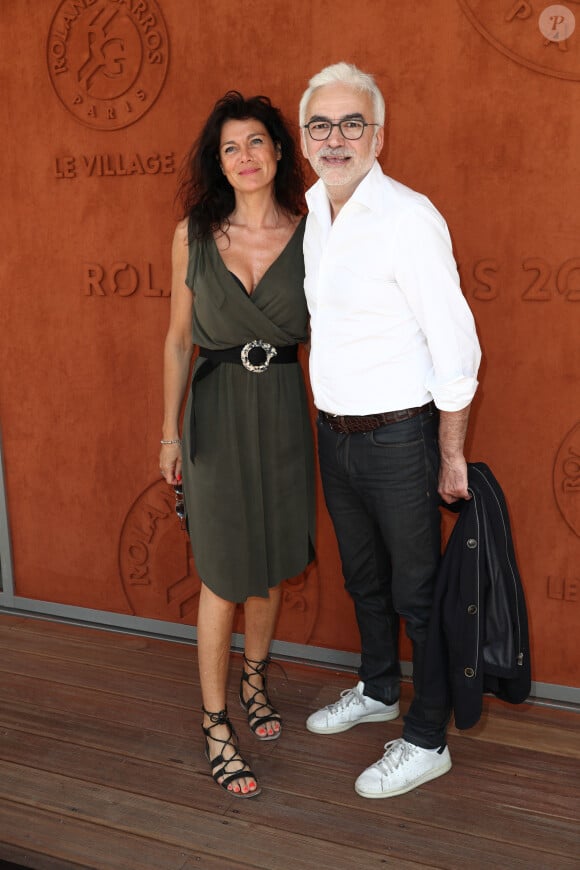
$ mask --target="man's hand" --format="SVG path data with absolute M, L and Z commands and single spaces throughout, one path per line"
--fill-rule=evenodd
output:
M 438 490 L 439 494 L 445 503 L 450 504 L 460 499 L 467 499 L 471 498 L 467 486 L 468 481 L 467 474 L 467 464 L 463 456 L 451 462 L 441 460 Z
M 463 452 L 463 448 L 468 422 L 470 406 L 455 412 L 440 411 L 439 430 L 440 464 L 438 492 L 445 503 L 450 504 L 462 498 L 469 499 L 467 465 Z

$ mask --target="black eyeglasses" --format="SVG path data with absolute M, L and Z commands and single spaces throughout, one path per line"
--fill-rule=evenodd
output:
M 379 124 L 366 122 L 361 118 L 345 118 L 337 122 L 333 122 L 327 119 L 316 119 L 311 121 L 304 125 L 304 129 L 308 130 L 310 137 L 316 141 L 323 141 L 329 138 L 334 127 L 338 127 L 342 136 L 348 140 L 357 140 L 361 138 L 366 127 L 371 126 L 380 126 Z
M 183 524 L 185 517 L 185 508 L 183 492 L 183 487 L 181 483 L 180 483 L 173 486 L 175 497 L 175 511 L 178 518 L 181 524 Z

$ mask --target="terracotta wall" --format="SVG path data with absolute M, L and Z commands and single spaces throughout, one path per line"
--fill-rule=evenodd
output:
M 566 2 L 579 18 L 579 30 L 558 43 L 544 38 L 537 18 L 548 3 L 522 0 L 358 0 L 211 2 L 168 0 L 2 0 L 2 213 L 0 404 L 16 591 L 22 597 L 176 621 L 195 622 L 198 582 L 190 553 L 172 514 L 172 499 L 158 477 L 157 456 L 161 414 L 161 350 L 169 309 L 170 259 L 176 167 L 212 103 L 228 88 L 268 94 L 293 118 L 307 78 L 327 63 L 346 58 L 374 72 L 388 100 L 390 121 L 383 163 L 389 174 L 429 195 L 449 221 L 467 297 L 476 317 L 485 357 L 469 443 L 470 458 L 488 462 L 506 491 L 529 605 L 536 681 L 580 686 L 577 640 L 580 588 L 580 222 L 577 191 L 580 166 L 580 1 Z M 308 575 L 288 583 L 278 638 L 356 651 L 353 610 L 342 588 L 335 542 L 321 504 L 318 562 Z

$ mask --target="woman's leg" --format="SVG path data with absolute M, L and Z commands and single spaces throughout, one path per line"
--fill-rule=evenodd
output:
M 236 605 L 219 597 L 202 583 L 200 595 L 198 622 L 198 656 L 203 708 L 209 712 L 217 713 L 226 707 L 226 691 L 233 621 Z M 234 746 L 224 746 L 218 740 L 227 740 L 230 734 L 227 724 L 214 724 L 210 733 L 208 753 L 212 761 L 222 750 L 225 760 L 232 758 L 236 753 Z M 257 786 L 253 777 L 236 780 L 228 788 L 235 792 L 255 791 Z M 248 767 L 240 758 L 239 762 L 228 765 L 228 774 Z M 206 729 L 213 724 L 208 715 L 204 713 L 203 724 Z
M 282 583 L 270 589 L 268 598 L 250 597 L 244 604 L 245 620 L 245 656 L 250 662 L 257 663 L 267 659 L 275 627 L 280 605 L 282 592 Z M 249 710 L 249 714 L 266 704 L 267 700 L 265 694 L 260 691 L 255 695 L 256 688 L 264 686 L 264 675 L 256 674 L 254 669 L 244 663 L 244 671 L 251 676 L 251 683 L 242 680 L 242 695 L 246 702 L 255 694 L 254 701 Z M 276 720 L 266 722 L 257 728 L 256 732 L 259 737 L 271 736 L 280 731 L 280 722 Z M 259 715 L 265 714 L 262 708 Z

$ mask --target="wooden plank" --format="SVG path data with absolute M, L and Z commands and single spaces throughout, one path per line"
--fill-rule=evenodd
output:
M 453 749 L 454 767 L 448 775 L 425 787 L 439 800 L 445 800 L 446 796 L 457 796 L 466 801 L 473 799 L 475 806 L 489 796 L 489 801 L 511 806 L 536 807 L 542 812 L 565 818 L 577 818 L 580 794 L 580 768 L 577 762 L 558 768 L 559 758 L 533 753 L 533 761 L 528 753 L 508 753 L 499 748 L 470 744 L 465 740 Z M 328 778 L 340 785 L 346 792 L 351 791 L 355 779 L 364 767 L 376 760 L 379 753 L 367 750 L 366 757 L 355 749 L 344 753 L 329 747 L 325 755 L 319 754 L 316 767 L 323 782 Z M 295 760 L 286 755 L 284 747 L 269 759 L 271 766 L 270 777 L 275 776 L 278 782 L 285 775 L 292 777 L 308 776 L 308 767 L 316 763 L 308 759 L 297 747 L 307 747 L 308 754 L 312 751 L 308 739 L 299 738 L 295 744 Z M 277 764 L 288 763 L 288 768 L 278 772 Z M 305 770 L 299 765 L 304 762 Z
M 83 661 L 89 647 L 96 646 L 107 661 L 122 660 L 125 653 L 140 652 L 145 661 L 162 656 L 183 662 L 188 669 L 193 663 L 192 675 L 197 685 L 196 664 L 191 662 L 196 656 L 196 646 L 179 640 L 175 642 L 130 635 L 125 633 L 90 628 L 49 620 L 0 614 L 0 645 L 11 644 L 1 636 L 18 633 L 33 639 L 29 642 L 40 644 L 40 651 L 53 640 L 59 645 L 63 642 L 65 654 L 69 643 L 72 657 Z M 290 700 L 298 707 L 304 706 L 307 713 L 337 699 L 339 692 L 355 684 L 357 679 L 355 675 L 333 669 L 282 661 L 289 678 L 286 682 L 275 667 L 271 668 L 270 683 L 278 684 L 281 698 Z M 540 704 L 509 705 L 490 696 L 484 699 L 483 721 L 490 712 L 504 719 L 513 719 L 521 725 L 522 718 L 542 719 L 553 726 L 554 722 L 577 733 L 578 711 L 554 709 Z M 240 657 L 234 654 L 233 661 L 237 680 L 240 666 Z M 403 682 L 403 695 L 407 700 L 410 694 L 410 686 Z M 88 661 L 94 661 L 96 650 L 88 652 Z M 467 733 L 476 737 L 479 725 Z M 285 682 L 288 687 L 288 695 L 284 690 Z M 124 654 L 117 657 L 116 649 Z M 73 648 L 78 649 L 78 654 L 73 653 Z
M 217 815 L 175 803 L 164 802 L 141 795 L 129 794 L 119 789 L 106 788 L 93 784 L 82 783 L 65 776 L 49 774 L 6 762 L 0 762 L 0 799 L 10 800 L 36 813 L 37 809 L 57 813 L 62 820 L 64 835 L 69 839 L 68 827 L 71 819 L 106 826 L 108 830 L 120 832 L 196 852 L 207 853 L 215 857 L 235 856 L 235 860 L 254 868 L 266 868 L 290 866 L 296 870 L 310 870 L 314 867 L 350 868 L 361 865 L 370 870 L 382 870 L 384 863 L 382 855 L 370 852 L 365 848 L 320 841 L 305 834 L 289 833 L 285 830 L 272 828 L 268 823 L 267 804 L 259 798 L 253 799 L 255 819 L 251 822 Z M 397 866 L 409 869 L 415 865 L 402 856 Z
M 51 693 L 48 700 L 52 707 L 60 712 L 74 710 L 88 712 L 105 720 L 108 726 L 123 719 L 130 725 L 139 724 L 153 730 L 168 731 L 172 734 L 189 734 L 194 742 L 199 739 L 198 714 L 189 708 L 184 711 L 175 711 L 163 705 L 121 701 L 103 694 L 98 695 L 77 689 L 71 690 L 60 686 L 58 694 Z M 311 759 L 313 763 L 323 764 L 327 748 L 337 759 L 354 757 L 352 773 L 353 779 L 358 771 L 378 757 L 384 740 L 399 735 L 398 724 L 389 723 L 385 726 L 365 726 L 331 738 L 321 738 L 310 735 L 299 728 L 296 734 L 304 736 L 301 744 L 287 751 L 300 753 L 301 758 Z M 457 750 L 466 752 L 476 742 L 467 759 L 469 768 L 496 770 L 501 782 L 512 761 L 518 757 L 513 750 L 509 753 L 504 750 L 495 756 L 481 741 L 468 741 L 463 737 L 452 743 L 452 750 L 457 763 Z M 543 793 L 551 783 L 560 794 L 568 778 L 578 775 L 578 763 L 571 764 L 543 755 L 536 755 L 533 765 L 514 772 L 524 780 L 540 775 L 546 778 Z M 234 719 L 243 735 L 246 729 L 242 714 L 238 713 Z M 284 740 L 279 744 L 269 744 L 270 749 L 279 748 L 283 754 L 288 740 Z M 5 681 L 3 700 L 10 694 L 10 676 Z M 534 750 L 540 749 L 532 741 L 528 741 Z M 286 738 L 292 729 L 286 728 Z M 462 767 L 456 764 L 456 771 Z M 19 690 L 23 688 L 19 681 Z
M 580 724 L 578 712 L 553 710 L 551 717 L 546 717 L 545 709 L 535 708 L 530 705 L 510 709 L 510 716 L 504 716 L 507 705 L 487 698 L 484 701 L 484 717 L 476 728 L 460 731 L 453 726 L 449 727 L 449 738 L 452 743 L 459 739 L 469 739 L 500 744 L 505 746 L 536 750 L 580 760 Z M 317 708 L 316 704 L 303 712 L 301 706 L 293 702 L 286 686 L 274 684 L 272 694 L 288 722 L 298 727 L 303 726 L 308 713 Z M 357 727 L 340 735 L 332 735 L 346 741 L 361 740 L 360 735 L 367 732 L 367 726 Z M 385 734 L 399 736 L 402 728 L 402 718 L 380 726 L 379 730 L 384 729 Z M 401 706 L 401 717 L 406 713 L 410 698 L 410 689 L 404 685 Z M 320 701 L 322 706 L 332 700 L 332 693 L 325 691 Z M 393 736 L 385 736 L 384 742 Z M 379 737 L 378 752 L 381 748 Z M 517 708 L 518 714 L 511 712 Z M 557 727 L 557 739 L 554 733 Z
M 150 704 L 123 703 L 104 694 L 63 689 L 56 695 L 52 692 L 47 695 L 45 684 L 36 684 L 37 694 L 31 693 L 30 685 L 25 686 L 24 696 L 32 702 L 21 709 L 27 725 L 42 715 L 37 729 L 41 732 L 51 722 L 57 737 L 88 743 L 97 739 L 99 745 L 109 746 L 111 733 L 125 738 L 120 750 L 130 755 L 138 752 L 142 743 L 163 748 L 155 734 L 156 730 L 171 736 L 165 737 L 167 753 L 164 757 L 173 757 L 182 761 L 192 745 L 201 754 L 201 735 L 198 720 L 200 714 L 189 708 L 184 711 L 174 711 L 168 721 L 166 708 L 152 700 Z M 301 727 L 294 730 L 288 727 L 281 742 L 259 745 L 249 734 L 241 711 L 236 711 L 234 720 L 242 737 L 243 744 L 251 752 L 254 745 L 266 759 L 268 751 L 286 754 L 290 761 L 309 762 L 331 771 L 341 759 L 346 762 L 353 778 L 359 770 L 376 759 L 380 753 L 384 740 L 399 735 L 399 726 L 395 723 L 360 727 L 344 734 L 327 738 L 311 735 Z M 518 775 L 518 783 L 540 775 L 549 778 L 544 781 L 544 792 L 557 792 L 559 783 L 569 781 L 571 771 L 578 770 L 578 763 L 570 764 L 542 753 L 535 756 L 533 763 L 527 772 L 525 750 L 493 752 L 480 742 L 463 737 L 451 742 L 455 763 L 454 776 L 464 767 L 470 772 L 488 769 L 494 778 Z M 11 680 L 7 677 L 3 690 L 1 705 L 6 706 L 21 700 L 13 697 Z M 67 731 L 67 722 L 72 715 L 71 726 Z M 18 716 L 11 721 L 18 726 Z M 121 714 L 128 721 L 120 722 Z M 115 729 L 111 730 L 111 722 L 115 722 Z M 23 688 L 17 680 L 19 690 Z
M 108 721 L 134 724 L 151 721 L 154 710 L 155 726 L 158 730 L 177 731 L 199 727 L 201 701 L 199 689 L 195 684 L 179 683 L 179 691 L 171 683 L 171 689 L 160 679 L 156 680 L 142 677 L 136 692 L 134 680 L 120 672 L 111 673 L 104 669 L 64 664 L 62 668 L 48 667 L 39 655 L 31 665 L 29 656 L 23 656 L 19 662 L 0 659 L 0 678 L 3 688 L 3 698 L 7 701 L 29 700 L 39 707 L 56 709 L 70 713 L 83 713 L 89 711 L 94 717 L 105 717 Z M 303 729 L 307 711 L 297 712 L 289 706 L 283 715 L 295 722 L 297 728 Z M 237 678 L 230 684 L 230 701 L 237 696 Z M 230 705 L 234 718 L 244 722 L 235 702 Z M 271 697 L 278 699 L 275 688 Z
M 93 646 L 97 648 L 141 649 L 155 655 L 171 657 L 180 659 L 187 656 L 187 650 L 194 648 L 194 644 L 181 641 L 162 640 L 133 634 L 123 631 L 116 631 L 104 628 L 95 628 L 78 625 L 68 622 L 42 618 L 28 617 L 13 617 L 12 615 L 0 614 L 0 625 L 7 626 L 15 632 L 21 632 L 46 638 L 47 643 L 53 637 L 66 638 L 72 641 L 77 641 L 86 646 Z
M 347 843 L 369 815 L 387 815 L 401 824 L 413 825 L 428 817 L 431 826 L 447 830 L 447 840 L 453 840 L 453 832 L 471 835 L 474 820 L 478 820 L 478 835 L 482 838 L 527 846 L 533 831 L 536 851 L 556 851 L 562 855 L 573 854 L 577 844 L 576 824 L 565 826 L 561 819 L 554 820 L 543 806 L 543 813 L 526 813 L 523 807 L 508 804 L 521 800 L 521 793 L 502 792 L 501 803 L 496 801 L 497 785 L 492 789 L 486 805 L 485 790 L 476 784 L 472 772 L 464 779 L 470 786 L 469 799 L 456 785 L 445 791 L 450 777 L 446 777 L 396 801 L 364 802 L 352 790 L 353 777 L 331 771 L 329 776 L 319 767 L 314 771 L 294 758 L 276 753 L 275 760 L 270 757 L 264 770 L 264 785 L 275 799 L 269 806 L 269 824 L 277 819 L 280 826 L 292 831 L 293 805 L 298 803 L 295 830 L 300 831 L 305 817 L 317 827 L 317 836 Z M 153 763 L 95 750 L 3 728 L 0 737 L 0 758 L 54 773 L 66 770 L 74 779 L 122 788 L 132 793 L 142 793 L 167 801 L 175 800 L 175 784 L 178 777 L 181 797 L 189 806 L 226 812 L 232 801 L 210 782 L 205 763 L 177 765 Z M 368 833 L 365 837 L 366 848 L 381 848 L 385 845 L 380 837 L 376 844 Z M 332 783 L 333 790 L 320 789 L 320 780 Z M 431 850 L 431 834 L 427 834 L 425 848 Z M 413 831 L 415 844 L 424 834 Z M 375 830 L 379 832 L 385 828 L 379 821 Z M 528 797 L 530 791 L 526 787 L 523 794 Z M 324 826 L 321 816 L 328 816 Z M 418 804 L 418 795 L 425 798 Z
M 139 725 L 116 722 L 112 728 L 110 721 L 93 717 L 89 712 L 83 714 L 54 709 L 45 709 L 38 705 L 14 701 L 8 702 L 4 697 L 0 697 L 0 727 L 24 729 L 31 734 L 43 735 L 53 740 L 73 743 L 80 746 L 117 752 L 127 757 L 142 758 L 149 761 L 182 763 L 194 750 L 201 752 L 201 740 L 195 741 L 190 733 L 183 736 L 166 732 L 158 732 L 148 729 L 144 721 Z
M 76 659 L 75 648 L 82 660 L 89 650 L 90 662 L 112 650 L 118 650 L 120 659 L 127 652 L 140 652 L 146 660 L 164 657 L 184 662 L 188 667 L 193 661 L 195 671 L 197 667 L 197 649 L 195 644 L 179 641 L 168 641 L 105 630 L 88 628 L 67 623 L 35 618 L 14 618 L 0 613 L 0 644 L 14 647 L 27 641 L 9 640 L 16 635 L 28 639 L 28 643 L 35 643 L 49 655 L 54 643 L 70 645 L 71 657 Z M 329 691 L 329 700 L 335 700 L 342 690 L 356 684 L 357 678 L 354 674 L 323 667 L 318 667 L 290 661 L 280 660 L 280 664 L 287 673 L 291 683 L 297 682 L 296 688 L 290 691 L 299 705 L 304 694 L 305 710 L 317 709 L 317 698 L 322 684 Z M 241 668 L 241 654 L 232 653 L 232 664 L 238 681 Z M 275 664 L 271 669 L 272 681 L 284 681 L 283 673 Z M 5 620 L 11 623 L 6 631 Z
M 118 725 L 114 728 L 90 717 L 65 717 L 54 711 L 44 712 L 26 705 L 12 717 L 5 714 L 3 701 L 0 705 L 0 720 L 4 725 L 2 757 L 11 758 L 9 740 L 27 747 L 31 746 L 31 735 L 41 735 L 45 739 L 75 743 L 82 747 L 110 751 L 131 759 L 193 767 L 203 773 L 207 771 L 199 729 L 195 728 L 187 738 L 149 732 L 144 729 Z M 441 790 L 451 778 L 453 795 L 459 792 L 460 798 L 480 801 L 487 790 L 494 800 L 499 788 L 505 802 L 526 800 L 531 789 L 545 795 L 541 803 L 542 811 L 567 817 L 579 794 L 580 768 L 577 764 L 562 764 L 561 760 L 536 754 L 532 766 L 528 765 L 529 754 L 519 750 L 508 755 L 499 747 L 491 746 L 487 753 L 480 743 L 470 744 L 464 740 L 460 754 L 455 753 L 455 766 L 451 775 L 437 782 L 439 799 Z M 314 780 L 339 777 L 345 791 L 351 793 L 354 779 L 368 759 L 361 758 L 357 747 L 335 737 L 323 739 L 301 732 L 287 732 L 279 743 L 260 744 L 244 735 L 243 723 L 239 723 L 243 746 L 257 768 L 262 768 L 267 782 L 274 779 L 273 762 L 287 766 L 291 777 L 302 767 L 307 778 L 310 770 Z M 6 732 L 7 725 L 27 734 L 10 738 Z M 285 783 L 283 770 L 278 777 L 279 783 Z M 368 731 L 382 726 L 366 726 Z
M 19 868 L 31 868 L 31 870 L 82 870 L 82 865 L 59 858 L 55 858 L 27 849 L 4 842 L 0 844 L 0 870 L 19 870 Z M 14 820 L 12 816 L 11 821 L 17 825 L 21 823 L 21 819 Z M 0 804 L 0 815 L 4 814 Z
M 578 765 L 565 763 L 544 755 L 536 755 L 532 766 L 524 762 L 518 767 L 518 753 L 502 751 L 495 753 L 486 748 L 483 744 L 461 738 L 461 742 L 454 746 L 453 751 L 456 764 L 452 775 L 458 785 L 457 777 L 461 774 L 462 767 L 466 769 L 466 788 L 471 785 L 477 795 L 481 795 L 481 785 L 474 786 L 473 772 L 485 770 L 497 774 L 497 778 L 492 775 L 489 789 L 493 792 L 506 778 L 517 777 L 514 781 L 520 789 L 526 787 L 535 787 L 538 775 L 544 778 L 540 792 L 547 795 L 546 800 L 552 801 L 559 796 L 566 800 L 564 789 L 568 780 L 578 782 Z M 340 766 L 344 766 L 345 760 L 352 758 L 351 775 L 353 780 L 362 767 L 376 759 L 385 737 L 397 736 L 398 726 L 389 724 L 356 728 L 344 735 L 336 735 L 331 738 L 320 738 L 309 734 L 300 729 L 293 737 L 292 746 L 288 742 L 288 737 L 292 732 L 287 728 L 285 738 L 278 744 L 266 744 L 259 748 L 262 754 L 272 751 L 286 755 L 291 762 L 297 756 L 299 760 L 325 767 L 327 756 L 332 756 Z M 201 741 L 198 723 L 192 722 L 188 710 L 188 719 L 191 723 L 187 740 L 168 748 L 168 754 L 182 762 L 190 744 L 201 754 Z M 144 731 L 142 727 L 138 731 L 129 733 L 122 751 L 132 753 L 131 740 L 137 746 L 144 741 Z M 136 717 L 143 726 L 153 720 L 157 729 L 160 716 L 157 708 L 152 703 L 146 717 Z M 241 712 L 237 721 L 242 736 L 247 730 Z M 109 712 L 105 734 L 109 733 L 113 710 L 105 705 Z M 171 724 L 179 733 L 183 730 L 177 718 Z M 95 733 L 99 733 L 99 722 L 91 726 Z M 62 698 L 58 698 L 58 711 L 62 713 Z M 90 705 L 80 703 L 85 712 L 91 709 Z M 150 735 L 145 739 L 154 746 L 155 740 Z M 566 807 L 562 804 L 556 809 L 565 814 Z M 457 756 L 457 750 L 463 751 L 463 758 Z M 250 751 L 253 743 L 244 742 Z M 391 729 L 391 734 L 384 734 L 387 728 Z M 74 697 L 78 702 L 78 691 Z M 378 736 L 373 740 L 373 732 Z
M 17 631 L 4 627 L 0 618 L 0 649 L 21 653 L 35 653 L 48 661 L 53 658 L 92 665 L 97 661 L 100 666 L 139 674 L 178 677 L 194 685 L 199 686 L 197 667 L 197 648 L 188 644 L 159 641 L 57 624 L 32 621 L 33 627 L 48 626 L 53 630 L 35 631 L 26 629 L 26 625 Z M 292 663 L 284 663 L 281 669 L 273 665 L 270 670 L 270 682 L 274 692 L 280 691 L 280 698 L 304 707 L 304 717 L 319 705 L 316 700 L 320 690 L 320 679 L 316 670 L 311 674 L 312 668 Z M 353 685 L 356 680 L 351 675 L 322 671 L 322 675 L 332 674 L 333 682 L 327 686 L 328 700 L 335 700 L 343 689 Z M 230 684 L 233 689 L 239 681 L 241 670 L 241 655 L 232 654 Z M 88 641 L 82 635 L 87 631 L 102 642 L 97 645 Z M 72 638 L 62 631 L 77 629 Z M 160 655 L 168 650 L 173 655 Z M 313 682 L 309 687 L 308 678 Z M 108 637 L 113 642 L 106 642 Z M 0 652 L 0 662 L 3 656 Z
M 496 787 L 505 787 L 508 780 L 516 776 L 522 778 L 529 785 L 539 778 L 556 792 L 569 785 L 577 788 L 580 781 L 580 762 L 560 754 L 555 755 L 532 746 L 528 749 L 504 747 L 500 744 L 471 740 L 465 737 L 450 740 L 450 748 L 455 770 L 465 769 L 473 775 L 487 770 L 490 779 L 496 781 Z M 323 768 L 344 770 L 346 765 L 356 777 L 361 765 L 365 767 L 377 760 L 381 754 L 386 741 L 400 736 L 400 727 L 392 723 L 359 726 L 346 734 L 318 737 L 301 730 L 291 732 L 296 753 L 305 764 L 316 763 Z M 284 739 L 271 751 L 283 754 L 287 751 L 288 743 Z
M 0 859 L 15 861 L 34 870 L 77 870 L 89 868 L 96 870 L 180 870 L 190 867 L 219 870 L 251 870 L 253 865 L 229 859 L 226 865 L 220 857 L 216 858 L 200 850 L 159 843 L 149 837 L 140 837 L 67 816 L 58 815 L 36 807 L 31 813 L 30 807 L 0 800 Z
M 185 701 L 191 696 L 197 683 L 195 663 L 189 662 L 183 672 L 168 673 L 163 666 L 153 674 L 146 661 L 136 670 L 137 662 L 127 664 L 124 670 L 122 666 L 127 654 L 117 656 L 116 651 L 108 651 L 107 656 L 113 656 L 114 667 L 100 661 L 98 667 L 86 659 L 69 662 L 65 659 L 51 661 L 50 674 L 55 681 L 85 686 L 96 691 L 106 691 L 142 699 L 151 695 L 172 705 L 182 697 Z M 468 732 L 459 732 L 450 728 L 450 736 L 459 736 L 466 733 L 470 736 L 511 746 L 533 747 L 540 751 L 550 751 L 572 758 L 580 758 L 580 731 L 577 727 L 577 716 L 572 713 L 559 714 L 560 734 L 558 741 L 553 740 L 553 725 L 537 723 L 531 714 L 532 708 L 527 708 L 518 720 L 487 716 L 481 724 Z M 47 655 L 38 650 L 24 658 L 21 651 L 4 649 L 0 661 L 0 672 L 30 676 L 45 675 L 47 666 Z M 284 710 L 284 697 L 292 700 L 292 693 L 286 684 L 277 686 L 273 683 L 271 697 Z M 309 710 L 302 715 L 295 700 L 291 711 L 296 723 L 302 724 Z M 326 698 L 318 699 L 323 703 L 336 695 L 325 688 Z M 169 660 L 170 671 L 173 660 Z
M 566 721 L 562 716 L 551 723 L 535 721 L 532 716 L 523 714 L 519 720 L 505 719 L 500 715 L 489 715 L 481 726 L 468 732 L 460 732 L 453 728 L 449 732 L 449 736 L 467 734 L 471 739 L 495 743 L 505 747 L 529 749 L 563 756 L 570 759 L 580 759 L 580 728 L 577 714 L 572 714 L 576 721 Z M 555 727 L 558 721 L 558 731 L 556 736 Z
M 182 697 L 188 704 L 196 690 L 199 705 L 199 682 L 196 660 L 191 651 L 187 661 L 175 666 L 173 659 L 155 665 L 147 655 L 115 650 L 99 650 L 98 657 L 84 647 L 60 642 L 47 649 L 44 644 L 36 644 L 32 650 L 28 644 L 15 644 L 7 647 L 5 638 L 0 641 L 0 673 L 45 680 L 48 676 L 51 682 L 103 691 L 139 699 L 154 697 L 169 704 L 179 704 Z M 242 667 L 237 660 L 231 670 L 230 679 L 230 692 L 236 696 Z M 294 699 L 297 694 L 293 688 L 282 691 L 276 682 L 272 680 L 272 697 Z M 296 714 L 303 722 L 313 705 L 306 704 L 302 713 Z
M 167 704 L 179 704 L 182 698 L 184 703 L 191 690 L 191 681 L 179 677 L 179 675 L 158 677 L 155 675 L 126 672 L 119 668 L 111 668 L 105 665 L 55 658 L 41 654 L 31 654 L 23 655 L 14 650 L 4 649 L 0 657 L 0 672 L 29 677 L 42 678 L 47 677 L 47 666 L 51 682 L 108 692 L 126 697 L 145 699 L 153 696 Z
M 18 702 L 26 700 L 42 708 L 60 711 L 63 716 L 69 713 L 90 715 L 95 718 L 108 722 L 111 728 L 120 723 L 138 726 L 146 722 L 152 730 L 169 733 L 188 734 L 194 727 L 198 727 L 199 716 L 189 704 L 180 707 L 175 703 L 159 703 L 154 700 L 149 700 L 132 698 L 129 693 L 120 693 L 112 694 L 92 688 L 53 682 L 48 679 L 12 674 L 0 668 L 0 680 L 2 687 L 2 695 L 7 702 L 14 700 Z
M 21 813 L 30 830 L 39 811 L 47 816 L 47 842 L 58 842 L 68 805 L 67 824 L 85 824 L 102 833 L 192 851 L 192 841 L 213 867 L 377 867 L 386 863 L 399 867 L 487 867 L 491 855 L 496 866 L 562 868 L 577 865 L 580 792 L 577 714 L 528 705 L 515 707 L 485 698 L 482 722 L 468 733 L 449 729 L 454 767 L 450 774 L 400 798 L 368 802 L 355 795 L 352 782 L 361 770 L 379 756 L 385 741 L 401 735 L 401 721 L 358 727 L 346 733 L 325 738 L 310 734 L 304 727 L 305 716 L 356 683 L 354 675 L 284 662 L 286 677 L 271 669 L 270 692 L 284 715 L 284 736 L 281 741 L 261 744 L 250 735 L 241 709 L 231 702 L 231 714 L 242 739 L 242 745 L 263 785 L 263 795 L 251 801 L 234 800 L 212 782 L 203 756 L 195 647 L 115 634 L 59 624 L 19 619 L 9 624 L 0 619 L 0 777 L 0 829 L 4 804 Z M 236 699 L 241 662 L 234 656 L 229 681 L 230 699 Z M 174 818 L 188 825 L 193 840 L 184 842 L 175 831 Z M 179 870 L 201 866 L 197 857 L 186 857 Z M 402 710 L 408 707 L 411 687 L 403 685 Z M 258 843 L 258 864 L 253 859 L 251 842 Z M 187 821 L 193 813 L 199 827 Z
M 37 655 L 48 661 L 54 659 L 67 662 L 71 661 L 91 665 L 98 661 L 98 666 L 139 674 L 151 674 L 190 681 L 197 673 L 197 659 L 195 647 L 181 645 L 182 654 L 178 656 L 158 655 L 159 642 L 155 643 L 156 651 L 148 649 L 148 639 L 125 637 L 122 645 L 109 644 L 96 646 L 92 644 L 83 643 L 81 638 L 72 640 L 58 635 L 48 635 L 32 632 L 8 630 L 0 624 L 0 659 L 9 651 L 22 656 L 26 654 Z
M 485 697 L 483 701 L 483 713 L 480 723 L 467 731 L 459 731 L 452 725 L 449 730 L 450 736 L 463 736 L 526 747 L 538 737 L 537 748 L 546 747 L 557 754 L 561 752 L 572 757 L 580 757 L 580 742 L 579 711 L 551 709 L 530 704 L 510 705 L 491 697 Z M 274 678 L 272 682 L 272 697 L 275 693 L 280 706 L 289 706 L 292 714 L 301 715 L 303 707 L 305 716 L 316 709 L 337 700 L 340 693 L 340 684 L 334 681 L 321 687 L 306 700 L 302 692 L 298 697 L 293 697 L 294 687 L 292 683 Z M 411 698 L 412 689 L 408 683 L 402 683 L 401 716 L 406 712 Z M 558 728 L 558 740 L 554 741 L 554 726 Z M 356 728 L 344 734 L 349 736 L 361 730 Z M 353 686 L 353 681 L 346 676 L 347 687 Z M 559 737 L 564 734 L 563 744 Z M 319 672 L 320 679 L 325 675 Z
M 29 866 L 33 870 L 83 870 L 82 865 L 75 862 L 66 861 L 61 858 L 52 858 L 47 855 L 42 855 L 29 849 L 23 849 L 8 843 L 0 843 L 0 867 L 3 870 L 20 870 Z M 0 815 L 2 811 L 0 807 Z

